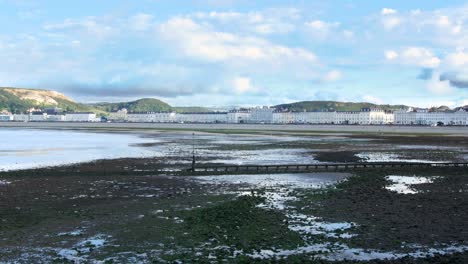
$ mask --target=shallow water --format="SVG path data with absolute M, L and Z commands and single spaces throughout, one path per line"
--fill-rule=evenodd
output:
M 258 188 L 267 187 L 279 187 L 286 186 L 294 188 L 319 188 L 329 184 L 331 184 L 350 176 L 350 174 L 344 173 L 311 173 L 307 174 L 282 174 L 260 175 L 233 175 L 211 176 L 197 176 L 192 178 L 203 183 L 216 184 L 228 183 L 229 184 L 247 184 Z
M 418 163 L 442 163 L 447 161 L 438 161 L 422 159 L 412 159 L 401 157 L 398 155 L 394 153 L 378 152 L 362 152 L 355 155 L 360 158 L 365 162 L 397 162 Z
M 393 183 L 392 184 L 388 186 L 384 187 L 388 190 L 396 192 L 402 194 L 414 194 L 419 193 L 411 187 L 414 185 L 428 183 L 432 183 L 435 178 L 438 178 L 436 177 L 431 177 L 409 176 L 402 176 L 390 175 L 385 178 Z
M 63 131 L 55 130 L 10 129 L 0 129 L 0 138 L 2 142 L 0 145 L 0 170 L 10 170 L 52 166 L 83 162 L 101 159 L 107 159 L 127 157 L 146 157 L 154 155 L 154 151 L 147 148 L 132 146 L 134 144 L 138 144 L 152 142 L 157 142 L 157 140 L 139 137 L 139 135 L 111 133 L 84 132 L 64 130 Z

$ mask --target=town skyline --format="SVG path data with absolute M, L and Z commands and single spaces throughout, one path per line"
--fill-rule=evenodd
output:
M 142 98 L 158 98 L 172 105 L 185 106 L 239 106 L 272 105 L 302 101 L 369 102 L 379 104 L 401 104 L 418 107 L 447 106 L 451 108 L 468 105 L 468 46 L 467 35 L 468 6 L 466 1 L 387 1 L 354 3 L 350 1 L 291 1 L 286 4 L 281 1 L 211 1 L 207 0 L 183 1 L 148 0 L 137 3 L 123 0 L 103 3 L 66 3 L 58 1 L 22 1 L 0 0 L 0 22 L 11 26 L 0 29 L 0 57 L 4 63 L 0 68 L 0 86 L 43 88 L 65 93 L 80 102 L 124 102 Z
M 357 110 L 363 108 L 379 108 L 383 110 L 395 110 L 413 108 L 418 109 L 455 110 L 461 108 L 468 109 L 468 105 L 458 105 L 450 107 L 445 105 L 433 105 L 422 107 L 412 105 L 398 104 L 384 104 L 362 101 L 353 102 L 326 100 L 310 100 L 298 101 L 287 103 L 279 103 L 275 105 L 248 104 L 232 105 L 199 105 L 193 106 L 175 105 L 171 105 L 159 98 L 154 97 L 140 98 L 130 101 L 105 102 L 101 101 L 96 103 L 92 102 L 79 102 L 64 94 L 53 90 L 10 87 L 0 87 L 0 111 L 13 112 L 25 112 L 27 108 L 32 111 L 38 111 L 42 109 L 60 108 L 62 109 L 64 105 L 72 111 L 82 109 L 90 106 L 97 107 L 86 110 L 93 112 L 100 111 L 104 108 L 113 109 L 106 112 L 110 112 L 128 108 L 130 107 L 125 105 L 133 105 L 141 103 L 151 108 L 157 107 L 159 110 L 139 111 L 136 112 L 160 112 L 181 111 L 185 112 L 190 111 L 226 111 L 238 109 L 243 109 L 263 107 L 268 107 L 277 108 L 278 111 L 325 111 L 351 111 L 351 109 Z M 24 109 L 22 110 L 15 110 L 9 109 L 13 105 Z

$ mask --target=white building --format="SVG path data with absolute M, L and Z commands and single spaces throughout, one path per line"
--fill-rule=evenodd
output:
M 240 109 L 236 110 L 232 110 L 227 113 L 227 122 L 230 123 L 245 123 L 249 122 L 251 114 L 251 113 L 250 109 Z
M 361 112 L 359 111 L 339 111 L 341 112 L 336 112 L 335 122 L 332 123 L 339 124 L 359 124 L 367 121 L 366 118 L 366 114 L 361 114 Z
M 448 123 L 448 124 L 455 125 L 468 125 L 468 112 L 462 109 L 459 110 L 455 112 L 454 112 L 452 116 L 449 117 L 451 118 Z
M 272 123 L 273 121 L 273 113 L 275 109 L 265 106 L 264 107 L 260 107 L 252 108 L 250 112 L 250 117 L 247 122 L 256 123 Z
M 177 116 L 177 122 L 184 123 L 227 123 L 228 121 L 228 116 L 226 112 L 207 112 L 205 113 L 178 113 Z
M 279 124 L 288 124 L 295 123 L 295 112 L 278 112 L 276 111 L 272 113 L 272 123 Z
M 332 111 L 315 111 L 313 112 L 299 112 L 296 116 L 296 123 L 315 124 L 332 124 L 336 123 L 336 112 Z
M 468 125 L 468 112 L 462 109 L 458 111 L 442 111 L 444 112 L 432 111 L 432 112 L 427 109 L 410 109 L 406 111 L 403 110 L 395 112 L 395 124 L 404 125 L 440 125 L 438 124 L 447 125 Z
M 339 112 L 331 111 L 299 112 L 273 112 L 273 123 L 288 124 L 288 123 L 303 124 L 358 124 L 362 125 L 379 124 L 390 124 L 394 122 L 393 114 L 392 112 L 376 109 L 363 109 L 360 111 L 343 111 Z
M 8 114 L 0 114 L 0 121 L 11 121 L 13 120 L 13 116 Z
M 359 124 L 372 124 L 376 125 L 387 124 L 393 124 L 394 122 L 394 116 L 393 112 L 375 108 L 362 108 L 360 114 L 360 120 Z
M 28 114 L 14 114 L 13 117 L 13 121 L 24 122 L 28 122 L 30 119 L 30 115 Z
M 108 120 L 111 121 L 118 122 L 122 122 L 127 121 L 127 116 L 128 112 L 127 109 L 124 108 L 115 112 L 111 112 L 108 117 Z
M 65 115 L 57 114 L 53 115 L 47 115 L 46 118 L 47 121 L 56 122 L 61 122 L 66 121 L 66 119 Z
M 91 112 L 75 112 L 73 113 L 67 113 L 65 117 L 65 121 L 70 122 L 96 122 L 100 121 L 100 119 L 96 117 L 96 114 Z
M 126 120 L 124 120 L 130 122 L 151 123 L 168 123 L 175 122 L 176 120 L 176 113 L 172 112 L 137 112 L 133 113 L 127 113 L 126 116 Z
M 47 121 L 47 113 L 38 112 L 34 112 L 29 115 L 29 121 L 36 122 Z

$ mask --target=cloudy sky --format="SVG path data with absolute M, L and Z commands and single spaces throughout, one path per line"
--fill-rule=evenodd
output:
M 328 100 L 363 101 L 420 106 L 446 105 L 451 106 L 468 104 L 468 2 L 453 0 L 436 1 L 420 0 L 403 1 L 345 0 L 326 1 L 304 0 L 191 0 L 105 0 L 101 1 L 89 0 L 72 1 L 54 0 L 0 0 L 0 86 L 7 86 L 55 89 L 83 102 L 130 100 L 143 97 L 156 97 L 175 105 L 197 105 L 216 106 L 239 105 L 267 105 L 304 100 Z

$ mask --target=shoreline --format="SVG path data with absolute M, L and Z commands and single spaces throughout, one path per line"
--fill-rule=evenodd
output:
M 268 131 L 269 132 L 304 133 L 351 133 L 372 134 L 376 133 L 381 134 L 405 134 L 409 135 L 414 134 L 451 135 L 462 136 L 468 136 L 468 127 L 461 126 L 441 127 L 415 126 L 374 125 L 287 125 L 265 124 L 196 124 L 164 123 L 87 123 L 39 122 L 1 122 L 0 128 L 25 128 L 48 129 L 93 129 L 130 130 L 149 130 L 190 131 L 195 131 L 219 133 L 251 132 L 256 133 Z
M 162 152 L 158 157 L 104 159 L 68 165 L 0 172 L 0 212 L 2 222 L 0 248 L 0 261 L 33 262 L 60 262 L 72 261 L 79 257 L 82 262 L 127 262 L 131 260 L 169 262 L 190 260 L 201 262 L 214 257 L 229 262 L 247 262 L 268 263 L 273 262 L 330 263 L 367 263 L 359 260 L 383 263 L 439 263 L 441 259 L 451 263 L 466 263 L 468 252 L 466 224 L 468 214 L 466 210 L 468 190 L 466 168 L 387 168 L 343 170 L 349 177 L 332 185 L 326 183 L 337 179 L 327 172 L 234 175 L 216 172 L 195 176 L 182 170 L 190 166 L 192 141 L 189 130 L 95 128 L 19 128 L 11 127 L 12 132 L 29 129 L 34 136 L 36 130 L 98 131 L 104 133 L 131 133 L 161 140 L 156 142 L 142 143 L 135 146 L 152 149 L 163 142 L 165 148 L 153 150 Z M 245 130 L 209 130 L 212 134 L 199 137 L 197 159 L 200 163 L 231 163 L 251 161 L 267 164 L 291 161 L 312 162 L 356 162 L 375 159 L 468 160 L 468 136 L 415 134 L 401 135 L 377 133 L 372 134 L 332 133 L 328 134 Z M 409 180 L 408 184 L 401 186 L 391 177 Z M 328 251 L 336 257 L 328 259 Z M 401 194 L 396 187 L 408 192 Z M 89 241 L 98 241 L 97 247 Z M 289 252 L 290 256 L 280 255 Z

